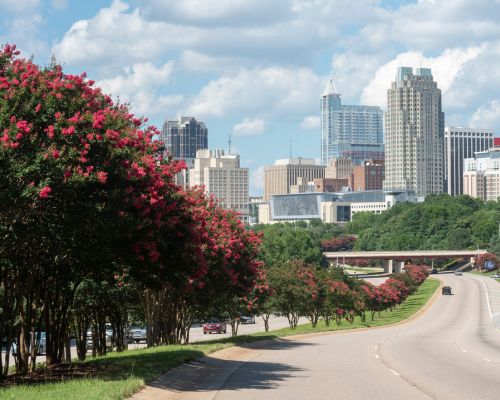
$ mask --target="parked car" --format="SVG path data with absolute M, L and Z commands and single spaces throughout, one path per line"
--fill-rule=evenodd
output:
M 111 329 L 107 329 L 105 339 L 106 343 L 106 347 L 108 351 L 111 351 L 113 346 L 112 345 L 112 335 L 113 333 Z M 92 331 L 90 330 L 88 331 L 87 332 L 87 351 L 92 350 L 93 348 L 93 344 Z
M 496 279 L 500 279 L 500 275 L 499 273 L 495 273 L 497 274 L 490 275 L 491 278 Z
M 210 320 L 208 321 L 202 325 L 204 334 L 211 333 L 226 333 L 226 323 L 222 321 L 218 320 Z
M 438 270 L 435 268 L 434 267 L 431 271 L 431 274 L 438 274 Z
M 462 276 L 463 275 L 462 271 L 457 271 L 453 274 L 457 276 Z
M 442 289 L 442 295 L 452 295 L 452 291 L 450 286 L 443 286 Z
M 131 339 L 136 343 L 138 343 L 142 341 L 146 342 L 146 328 L 134 327 L 133 326 L 130 330 L 131 334 Z
M 240 318 L 240 323 L 243 324 L 254 324 L 256 323 L 255 318 L 255 316 L 243 315 Z
M 37 340 L 39 339 L 38 346 L 37 355 L 45 355 L 46 353 L 46 332 L 40 332 L 39 338 L 38 339 L 38 334 L 35 334 L 36 341 Z M 17 355 L 17 344 L 18 343 L 14 342 L 11 347 L 12 355 L 15 356 Z

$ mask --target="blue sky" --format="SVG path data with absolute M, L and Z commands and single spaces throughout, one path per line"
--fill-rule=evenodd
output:
M 385 109 L 386 92 L 398 66 L 430 67 L 442 91 L 446 124 L 494 129 L 499 137 L 500 127 L 500 0 L 430 0 L 408 1 L 369 0 L 0 0 L 0 43 L 16 43 L 25 56 L 33 55 L 37 63 L 46 64 L 53 53 L 68 73 L 85 72 L 113 96 L 129 102 L 136 114 L 145 116 L 160 128 L 166 118 L 172 119 L 181 114 L 193 116 L 208 124 L 210 148 L 227 148 L 228 134 L 232 135 L 232 148 L 240 154 L 243 165 L 251 170 L 251 194 L 262 194 L 264 166 L 273 163 L 275 159 L 288 157 L 290 139 L 294 156 L 318 158 L 320 150 L 319 99 L 331 70 L 337 88 L 345 104 L 378 105 Z

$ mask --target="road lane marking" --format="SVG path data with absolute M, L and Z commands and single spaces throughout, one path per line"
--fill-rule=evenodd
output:
M 378 346 L 375 346 L 374 349 L 377 350 L 378 350 Z
M 394 375 L 399 376 L 401 375 L 396 371 L 392 369 L 389 369 Z
M 486 358 L 482 359 L 487 362 L 491 362 L 491 360 Z
M 460 350 L 465 353 L 468 352 L 464 349 Z
M 375 354 L 375 358 L 379 359 L 380 358 L 378 354 Z
M 486 293 L 486 297 L 488 308 L 488 310 L 490 318 L 491 319 L 493 315 L 492 312 L 490 304 L 489 293 L 486 285 L 484 281 L 480 281 L 483 283 Z

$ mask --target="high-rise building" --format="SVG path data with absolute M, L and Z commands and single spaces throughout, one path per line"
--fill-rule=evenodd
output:
M 165 152 L 175 159 L 185 161 L 188 169 L 177 173 L 175 179 L 177 184 L 186 187 L 190 187 L 189 176 L 189 169 L 194 168 L 194 160 L 198 150 L 208 148 L 208 130 L 204 123 L 198 121 L 192 117 L 182 117 L 178 120 L 165 121 L 162 131 L 162 135 L 165 146 Z
M 463 182 L 463 193 L 472 197 L 480 198 L 485 201 L 497 201 L 500 197 L 500 148 L 493 148 L 486 151 L 476 153 L 474 158 L 469 158 L 464 160 Z
M 487 150 L 493 147 L 493 131 L 489 129 L 480 129 L 460 127 L 445 127 L 445 181 L 447 185 L 448 194 L 453 195 L 459 195 L 463 194 L 463 183 L 464 159 L 473 158 L 475 153 Z
M 311 182 L 316 178 L 323 178 L 325 174 L 325 165 L 316 165 L 315 159 L 295 158 L 290 159 L 277 160 L 274 165 L 265 167 L 264 197 L 264 201 L 268 202 L 271 196 L 277 194 L 287 194 L 291 193 L 291 186 L 297 185 L 297 178 L 303 178 L 303 182 Z
M 180 120 L 166 121 L 164 124 L 162 132 L 166 150 L 173 158 L 186 160 L 187 159 L 195 159 L 197 150 L 208 148 L 208 130 L 204 123 L 198 121 L 192 117 L 180 117 Z
M 349 180 L 349 185 L 352 191 L 359 191 L 382 190 L 385 170 L 384 164 L 384 160 L 371 160 L 363 162 L 364 165 L 354 166 L 352 175 Z
M 241 214 L 241 219 L 247 222 L 249 210 L 248 206 L 249 202 L 249 191 L 248 168 L 241 168 L 239 155 L 231 154 L 226 156 L 223 150 L 212 150 L 204 149 L 196 151 L 196 157 L 194 161 L 194 167 L 189 170 L 189 179 L 191 187 L 198 186 L 204 186 L 206 193 L 215 197 L 223 207 L 233 210 Z
M 321 128 L 322 132 L 321 143 L 321 163 L 326 166 L 332 158 L 348 157 L 352 159 L 354 164 L 359 164 L 368 159 L 382 159 L 384 150 L 383 139 L 383 113 L 379 106 L 368 106 L 342 105 L 340 95 L 335 88 L 331 77 L 321 97 Z
M 424 68 L 416 68 L 414 74 L 412 68 L 406 67 L 399 67 L 397 73 L 396 78 L 388 92 L 388 109 L 385 115 L 385 172 L 384 189 L 399 189 L 414 190 L 417 197 L 422 198 L 432 193 L 442 193 L 444 189 L 444 114 L 441 107 L 441 91 L 434 80 L 430 69 Z

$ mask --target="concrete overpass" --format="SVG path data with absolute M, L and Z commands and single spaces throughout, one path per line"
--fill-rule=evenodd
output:
M 473 250 L 426 250 L 404 251 L 367 251 L 333 252 L 323 252 L 326 260 L 345 263 L 345 261 L 356 259 L 377 260 L 382 260 L 384 271 L 388 273 L 394 270 L 394 272 L 401 272 L 406 261 L 416 259 L 435 259 L 458 258 L 463 258 L 470 257 L 472 262 L 474 257 L 488 253 L 486 249 L 477 249 Z

